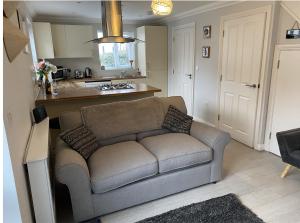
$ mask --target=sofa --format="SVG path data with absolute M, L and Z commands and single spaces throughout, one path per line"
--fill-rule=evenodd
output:
M 214 183 L 221 180 L 222 176 L 223 152 L 230 139 L 230 135 L 215 128 L 193 120 L 189 134 L 175 133 L 161 127 L 169 106 L 172 105 L 182 112 L 187 113 L 184 101 L 181 97 L 174 96 L 164 98 L 152 97 L 131 101 L 125 101 L 91 106 L 82 108 L 77 112 L 69 112 L 60 116 L 60 125 L 62 131 L 84 124 L 97 138 L 100 147 L 86 160 L 77 152 L 71 148 L 58 137 L 55 152 L 55 173 L 57 181 L 68 186 L 72 205 L 74 220 L 78 222 L 87 220 L 169 195 L 210 183 Z

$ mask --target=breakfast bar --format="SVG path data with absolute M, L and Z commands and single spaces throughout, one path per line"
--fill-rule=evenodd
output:
M 127 89 L 114 89 L 102 90 L 97 84 L 100 82 L 96 82 L 91 86 L 91 82 L 72 80 L 59 82 L 58 91 L 58 95 L 44 95 L 41 91 L 35 101 L 36 105 L 44 105 L 48 114 L 49 118 L 57 117 L 61 114 L 67 111 L 78 111 L 82 107 L 98 104 L 102 104 L 107 103 L 118 101 L 125 101 L 139 99 L 154 96 L 153 94 L 162 90 L 148 85 L 144 83 L 132 83 L 128 84 L 133 88 Z

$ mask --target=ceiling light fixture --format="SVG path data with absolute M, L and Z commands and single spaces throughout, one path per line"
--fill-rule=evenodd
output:
M 152 0 L 152 2 L 151 7 L 154 15 L 158 15 L 163 16 L 171 14 L 173 6 L 172 0 Z

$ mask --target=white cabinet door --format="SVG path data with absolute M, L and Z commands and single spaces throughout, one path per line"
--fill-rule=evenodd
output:
M 67 42 L 66 38 L 65 25 L 53 24 L 51 24 L 52 36 L 53 41 L 54 53 L 55 58 L 64 58 L 68 57 L 67 52 Z
M 52 36 L 51 27 L 50 23 L 40 22 L 34 22 L 33 25 L 33 30 L 35 42 L 35 45 L 37 54 L 37 58 L 41 59 L 48 58 L 54 58 L 54 54 Z
M 92 49 L 93 45 L 93 43 L 88 43 L 86 42 L 92 39 L 93 39 L 93 31 L 92 26 L 86 25 L 65 25 L 66 38 L 67 42 L 67 53 L 68 58 L 69 58 L 92 57 L 93 55 Z
M 93 38 L 93 31 L 92 26 L 84 25 L 67 25 L 53 24 L 51 25 L 54 50 L 55 58 L 77 58 L 92 57 L 93 55 L 92 48 L 94 43 L 85 43 Z
M 224 31 L 222 59 L 222 76 L 220 100 L 220 120 L 219 124 L 220 128 L 230 133 L 233 138 L 253 148 L 254 133 L 256 113 L 259 81 L 264 38 L 265 20 L 265 13 L 255 15 L 247 16 L 237 19 L 228 20 L 224 22 Z
M 274 100 L 271 132 L 270 149 L 271 152 L 277 155 L 280 155 L 276 134 L 277 132 L 284 131 L 300 127 L 300 89 L 299 85 L 300 81 L 300 50 L 284 50 L 280 52 L 279 62 L 280 60 L 280 65 L 278 69 L 276 77 L 272 77 L 277 79 L 271 82 L 274 87 L 273 95 L 274 93 Z

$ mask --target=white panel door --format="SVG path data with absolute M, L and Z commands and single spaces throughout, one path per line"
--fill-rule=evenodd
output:
M 220 116 L 219 127 L 224 130 L 230 133 L 233 138 L 253 148 L 254 132 L 258 93 L 261 64 L 263 47 L 265 26 L 265 13 L 261 13 L 255 15 L 242 17 L 237 19 L 228 20 L 224 22 L 224 33 L 222 55 L 222 77 L 220 95 Z
M 190 26 L 190 27 L 175 28 L 173 32 L 173 67 L 172 84 L 171 88 L 172 88 L 171 94 L 174 95 L 183 96 L 187 109 L 189 115 L 193 115 L 193 97 L 194 85 L 193 87 L 194 79 L 194 48 L 195 34 L 194 27 Z
M 289 50 L 291 51 L 281 51 L 279 61 L 280 59 L 280 65 L 277 74 L 275 85 L 275 89 L 274 104 L 272 120 L 271 136 L 270 147 L 270 151 L 275 154 L 280 155 L 276 134 L 278 132 L 292 129 L 296 128 L 300 128 L 300 89 L 299 85 L 300 81 L 300 51 Z

